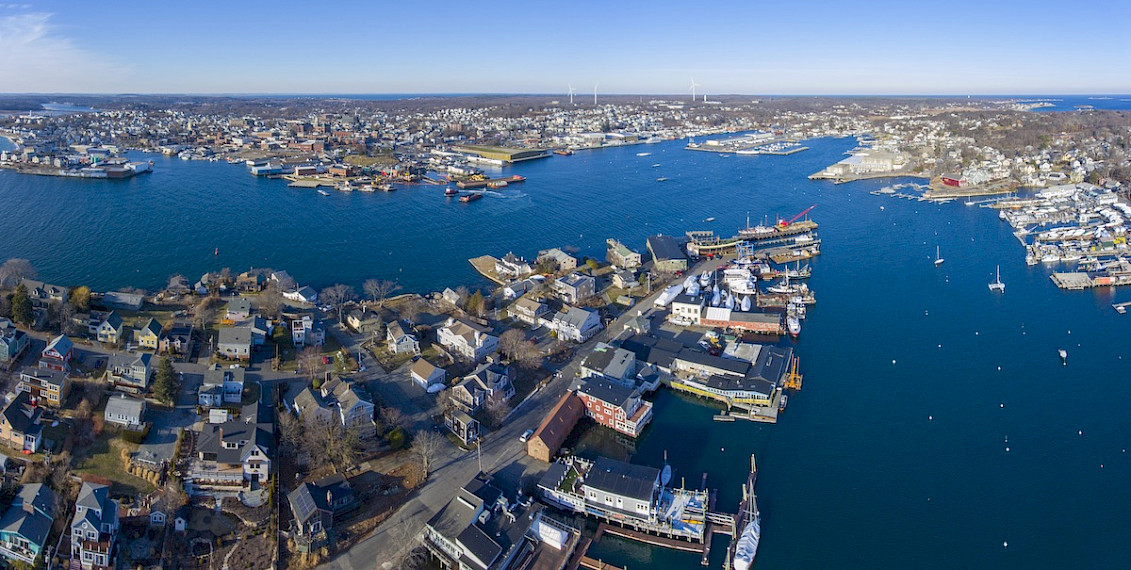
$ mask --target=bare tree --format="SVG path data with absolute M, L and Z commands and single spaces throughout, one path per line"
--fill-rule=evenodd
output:
M 300 351 L 296 360 L 300 371 L 304 372 L 312 383 L 323 365 L 321 352 L 317 347 L 311 346 L 307 346 Z
M 0 265 L 0 288 L 16 287 L 23 278 L 33 278 L 38 274 L 31 264 L 28 259 L 20 258 L 10 258 Z
M 433 431 L 422 430 L 417 432 L 413 438 L 411 450 L 412 454 L 419 462 L 423 474 L 423 478 L 427 479 L 431 472 L 433 462 L 438 452 L 439 452 L 443 439 Z
M 194 313 L 194 326 L 199 329 L 203 330 L 213 323 L 218 313 L 217 305 L 219 300 L 210 297 L 206 297 L 199 302 L 196 307 Z
M 396 545 L 396 551 L 391 554 L 391 567 L 400 570 L 414 570 L 420 567 L 426 557 L 418 547 L 420 529 L 413 524 L 409 518 L 404 518 L 391 525 L 388 531 L 392 544 Z
M 543 357 L 542 353 L 533 341 L 525 341 L 522 345 L 515 360 L 519 367 L 525 370 L 535 370 L 541 366 Z
M 512 409 L 504 395 L 500 392 L 494 392 L 488 399 L 485 409 L 488 420 L 493 427 L 501 426 L 503 422 Z
M 339 324 L 342 320 L 342 312 L 344 304 L 352 300 L 356 297 L 356 293 L 351 286 L 343 284 L 336 284 L 323 290 L 318 296 L 322 301 L 337 309 Z
M 525 335 L 522 330 L 512 328 L 505 331 L 499 336 L 498 349 L 502 354 L 513 361 L 518 358 L 525 342 Z
M 379 412 L 382 423 L 386 429 L 404 428 L 407 427 L 407 418 L 400 409 L 391 407 L 382 407 Z
M 272 318 L 277 318 L 283 305 L 283 299 L 281 294 L 272 282 L 258 297 L 258 303 L 260 311 L 266 316 Z
M 363 285 L 363 289 L 366 295 L 376 303 L 379 307 L 383 307 L 384 301 L 393 293 L 401 289 L 401 286 L 394 281 L 373 279 L 367 279 Z
M 437 401 L 436 399 L 437 407 L 442 411 L 446 411 L 450 409 L 454 406 L 451 390 L 449 389 L 441 390 L 437 395 Z
M 346 470 L 354 465 L 359 455 L 358 450 L 358 437 L 355 429 L 343 427 L 335 418 L 313 416 L 304 422 L 304 433 L 302 444 L 316 466 L 328 465 L 338 472 Z
M 424 302 L 417 296 L 412 296 L 404 301 L 399 308 L 399 315 L 405 320 L 411 324 L 416 325 L 420 315 L 426 309 Z
M 470 290 L 465 285 L 461 285 L 456 287 L 454 291 L 458 298 L 458 305 L 463 305 L 470 296 Z
M 175 274 L 170 276 L 167 287 L 168 291 L 179 292 L 188 289 L 188 281 L 186 277 L 180 274 Z
M 302 445 L 305 433 L 305 426 L 303 422 L 290 413 L 282 413 L 279 418 L 279 442 L 281 447 L 285 453 L 294 453 L 302 449 Z

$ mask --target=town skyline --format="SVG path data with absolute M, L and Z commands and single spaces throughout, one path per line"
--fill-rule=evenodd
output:
M 106 93 L 351 95 L 374 94 L 566 94 L 570 85 L 581 98 L 593 93 L 690 95 L 693 80 L 698 95 L 1032 95 L 1131 93 L 1131 54 L 1126 46 L 1054 41 L 1066 34 L 1058 11 L 1050 3 L 985 5 L 966 2 L 945 5 L 875 6 L 847 11 L 826 2 L 806 2 L 806 8 L 719 3 L 708 10 L 676 10 L 635 2 L 609 7 L 585 4 L 555 13 L 549 28 L 543 15 L 508 2 L 490 9 L 442 2 L 425 13 L 414 6 L 340 6 L 351 16 L 310 23 L 302 5 L 273 4 L 271 10 L 241 5 L 174 11 L 128 1 L 115 11 L 68 1 L 0 4 L 0 84 L 8 93 Z M 1131 8 L 1115 4 L 1096 8 L 1087 30 L 1091 37 L 1115 37 Z

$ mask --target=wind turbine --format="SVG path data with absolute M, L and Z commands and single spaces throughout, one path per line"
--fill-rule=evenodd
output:
M 690 89 L 692 96 L 693 103 L 696 99 L 696 87 L 701 86 L 695 82 L 693 78 L 691 78 Z
M 574 89 L 570 83 L 569 85 L 568 85 L 570 102 L 571 106 L 574 104 Z
M 597 103 L 597 89 L 599 85 L 598 81 L 594 86 L 594 104 L 596 107 Z

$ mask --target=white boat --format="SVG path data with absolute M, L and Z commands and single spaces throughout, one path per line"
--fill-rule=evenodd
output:
M 635 154 L 639 157 L 644 157 L 649 156 L 653 153 L 650 152 L 640 152 Z
M 663 182 L 668 180 L 668 178 L 664 177 L 660 177 L 655 180 L 658 182 Z
M 935 267 L 939 266 L 944 263 L 945 259 L 941 258 L 940 253 L 939 246 L 936 246 L 936 258 L 934 262 Z
M 1000 266 L 998 266 L 997 271 L 997 276 L 994 282 L 991 282 L 988 286 L 989 290 L 1004 293 L 1005 289 L 1005 284 L 1001 281 L 1000 276 Z
M 712 276 L 712 272 L 708 271 L 704 271 L 699 278 L 699 282 L 701 286 L 706 287 L 711 284 Z
M 650 166 L 654 167 L 659 167 L 662 166 L 658 163 L 655 163 Z
M 727 309 L 733 310 L 735 306 L 735 299 L 733 295 L 726 293 L 725 300 L 725 305 Z
M 317 190 L 318 193 L 323 196 L 330 196 L 330 193 L 324 190 L 318 189 L 320 190 Z
M 696 277 L 692 274 L 687 277 L 684 282 L 683 286 L 685 290 L 690 289 L 691 285 L 696 282 Z
M 685 287 L 685 293 L 690 296 L 694 297 L 698 295 L 700 291 L 700 287 L 698 283 L 692 279 L 690 285 Z
M 712 307 L 718 307 L 720 303 L 721 299 L 720 292 L 716 284 L 714 288 L 711 303 Z
M 1059 356 L 1062 360 L 1062 364 L 1065 365 L 1067 364 L 1067 358 L 1068 354 L 1066 350 L 1064 349 L 1059 349 L 1058 352 Z
M 742 312 L 749 312 L 751 309 L 751 296 L 744 296 L 742 300 L 741 307 Z
M 760 515 L 755 515 L 755 517 L 744 529 L 738 540 L 734 556 L 732 568 L 735 570 L 749 570 L 755 558 L 760 538 Z
M 800 320 L 796 315 L 791 314 L 787 316 L 786 322 L 788 331 L 791 337 L 798 337 L 801 331 L 801 325 Z

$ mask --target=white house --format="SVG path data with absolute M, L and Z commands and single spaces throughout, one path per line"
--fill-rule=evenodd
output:
M 556 313 L 548 324 L 549 328 L 555 331 L 559 339 L 572 341 L 580 343 L 587 340 L 599 332 L 603 327 L 598 314 L 594 311 L 576 307 L 570 307 L 568 311 Z
M 145 408 L 145 400 L 131 397 L 121 393 L 108 399 L 105 409 L 104 416 L 106 422 L 117 424 L 131 429 L 135 429 L 141 426 Z
M 79 563 L 84 570 L 88 570 L 114 567 L 114 557 L 116 535 L 119 528 L 119 503 L 109 496 L 110 487 L 85 481 L 80 489 L 75 506 L 76 511 L 70 527 L 71 537 L 71 557 L 73 562 Z
M 446 379 L 446 371 L 442 368 L 435 366 L 422 358 L 414 363 L 410 370 L 412 381 L 423 388 L 427 389 L 431 386 L 437 384 L 443 384 Z
M 292 320 L 291 330 L 293 343 L 297 346 L 321 346 L 325 341 L 325 330 L 321 321 L 314 319 L 309 315 L 305 315 L 300 319 Z
M 444 325 L 436 331 L 439 343 L 453 353 L 466 359 L 477 362 L 483 359 L 495 351 L 498 345 L 498 337 L 489 334 L 489 329 L 480 325 L 453 318 L 449 318 Z
M 386 327 L 386 339 L 389 352 L 397 354 L 419 354 L 420 350 L 418 341 L 415 335 L 407 333 L 399 322 L 395 320 L 388 323 Z
M 283 296 L 285 299 L 297 302 L 311 304 L 317 302 L 318 296 L 316 291 L 312 288 L 308 286 L 304 286 L 294 291 L 283 292 Z

